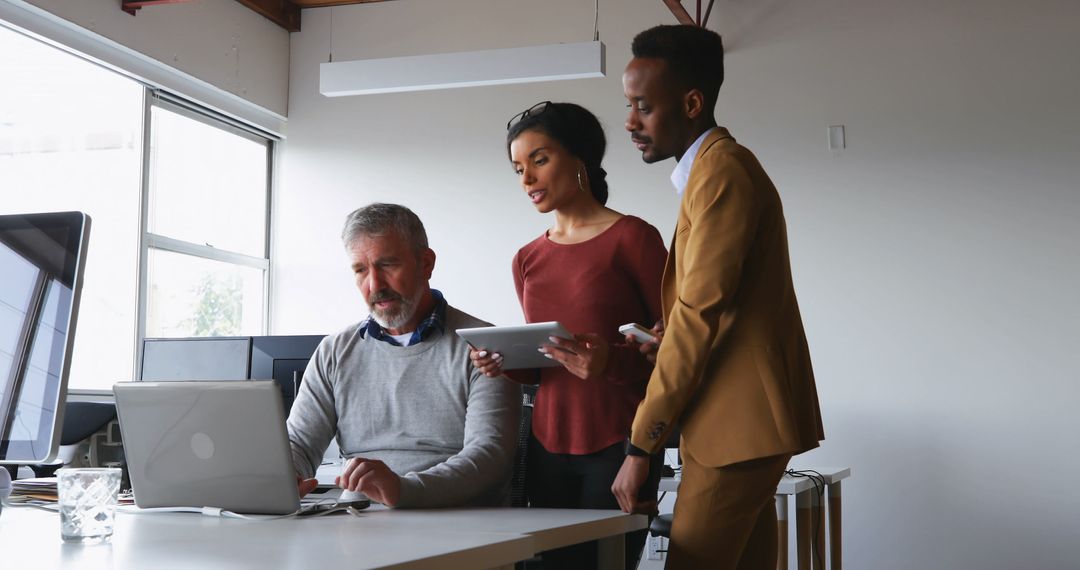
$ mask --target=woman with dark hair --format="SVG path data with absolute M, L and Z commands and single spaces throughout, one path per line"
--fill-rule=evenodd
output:
M 503 375 L 521 383 L 538 384 L 527 456 L 526 492 L 532 507 L 610 509 L 619 507 L 610 489 L 624 458 L 624 445 L 638 403 L 642 400 L 652 366 L 638 349 L 625 343 L 617 327 L 632 321 L 650 326 L 660 319 L 660 283 L 667 253 L 658 230 L 639 218 L 625 215 L 606 207 L 608 188 L 601 162 L 607 145 L 603 129 L 594 114 L 575 104 L 542 102 L 515 116 L 508 124 L 506 142 L 509 159 L 528 200 L 541 213 L 554 213 L 552 226 L 545 233 L 521 248 L 513 259 L 513 274 L 518 295 L 527 322 L 558 321 L 575 334 L 573 339 L 552 338 L 552 344 L 540 350 L 561 366 L 529 370 L 501 370 L 501 356 L 479 348 L 470 353 L 475 365 L 491 377 Z M 544 553 L 545 566 L 552 568 L 595 568 L 596 544 L 591 543 Z M 647 533 L 643 530 L 627 536 L 627 568 L 635 568 Z M 657 458 L 653 479 L 642 488 L 641 497 L 655 500 L 661 456 Z

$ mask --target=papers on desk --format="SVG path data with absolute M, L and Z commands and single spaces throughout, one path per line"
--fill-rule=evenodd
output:
M 57 503 L 57 477 L 49 477 L 47 478 L 39 478 L 21 479 L 12 481 L 12 490 L 7 502 L 13 504 L 22 504 L 34 502 L 43 503 Z
M 12 482 L 12 491 L 6 502 L 12 505 L 30 505 L 45 506 L 54 505 L 58 502 L 57 477 L 19 479 Z M 127 505 L 134 504 L 134 498 L 130 491 L 122 491 L 117 498 L 120 505 Z

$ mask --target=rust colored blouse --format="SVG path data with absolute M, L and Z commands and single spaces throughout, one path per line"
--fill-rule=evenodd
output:
M 608 362 L 603 376 L 591 381 L 582 380 L 560 366 L 510 374 L 517 380 L 534 380 L 539 373 L 539 386 L 534 407 L 532 422 L 534 435 L 548 452 L 581 455 L 593 453 L 620 442 L 628 436 L 637 406 L 643 396 L 653 366 L 636 349 L 626 345 L 617 327 L 635 321 L 648 328 L 661 318 L 660 286 L 667 253 L 658 230 L 640 218 L 625 215 L 602 233 L 584 242 L 573 244 L 554 243 L 545 234 L 521 248 L 513 260 L 515 285 L 527 322 L 559 321 L 572 333 L 596 333 L 612 344 Z

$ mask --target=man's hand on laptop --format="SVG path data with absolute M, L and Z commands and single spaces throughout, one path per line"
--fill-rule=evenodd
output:
M 397 504 L 400 497 L 401 483 L 400 477 L 381 461 L 358 457 L 354 457 L 349 460 L 340 476 L 336 478 L 335 483 L 340 487 L 348 491 L 361 492 L 371 499 L 387 506 L 393 507 Z
M 302 498 L 316 488 L 318 484 L 318 480 L 314 478 L 308 479 L 304 479 L 299 475 L 297 475 L 298 494 Z

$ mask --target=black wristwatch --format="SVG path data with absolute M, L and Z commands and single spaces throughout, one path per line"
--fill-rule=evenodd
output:
M 650 454 L 646 451 L 632 444 L 629 438 L 626 438 L 624 446 L 624 451 L 625 455 L 630 456 L 649 456 Z

